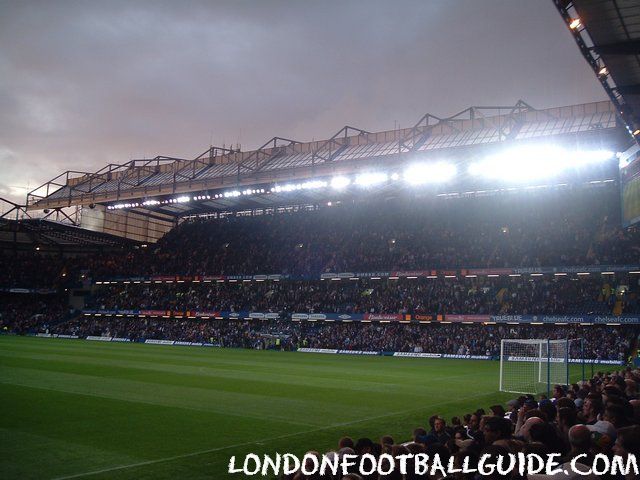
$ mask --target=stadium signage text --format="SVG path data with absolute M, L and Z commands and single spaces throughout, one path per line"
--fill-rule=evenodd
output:
M 551 324 L 566 323 L 612 324 L 640 324 L 640 315 L 624 315 L 620 316 L 606 315 L 498 315 L 489 317 L 491 321 L 499 323 L 546 323 Z
M 177 276 L 125 277 L 118 277 L 95 281 L 97 285 L 116 283 L 163 283 L 186 282 L 211 282 L 242 281 L 269 281 L 291 280 L 295 281 L 320 279 L 321 280 L 341 279 L 341 280 L 354 278 L 363 279 L 398 277 L 399 278 L 418 278 L 442 276 L 458 276 L 463 277 L 473 275 L 477 276 L 498 275 L 556 274 L 563 273 L 569 274 L 584 273 L 623 272 L 640 271 L 640 265 L 633 265 L 590 265 L 568 266 L 538 267 L 493 268 L 432 269 L 365 272 L 331 272 L 312 275 L 294 276 L 286 274 L 227 275 Z M 51 289 L 30 289 L 28 293 L 56 293 Z M 14 288 L 13 292 L 23 291 L 28 289 Z M 2 289 L 6 291 L 10 289 Z
M 72 339 L 79 339 L 80 337 L 76 335 L 57 334 L 43 333 L 39 333 L 35 335 L 38 337 L 51 338 Z
M 56 289 L 46 288 L 29 289 L 27 288 L 0 288 L 0 292 L 14 293 L 21 294 L 33 294 L 31 293 L 46 295 L 58 293 Z
M 394 352 L 392 356 L 401 357 L 426 358 L 441 358 L 458 359 L 481 360 L 490 360 L 494 358 L 490 356 L 476 355 L 468 355 L 446 354 L 431 353 L 413 352 Z
M 386 321 L 405 321 L 428 322 L 434 321 L 458 323 L 485 323 L 489 322 L 500 323 L 516 323 L 529 324 L 533 323 L 556 324 L 614 324 L 633 325 L 640 324 L 640 315 L 623 315 L 619 316 L 579 314 L 571 315 L 501 315 L 461 314 L 433 315 L 425 314 L 367 313 L 311 313 L 297 312 L 290 315 L 290 319 L 296 321 Z M 251 312 L 247 311 L 233 312 L 205 311 L 189 311 L 183 312 L 159 310 L 82 310 L 83 315 L 108 316 L 138 316 L 184 318 L 253 319 L 274 320 L 283 318 L 282 314 L 275 312 Z
M 339 350 L 335 349 L 330 349 L 310 348 L 300 348 L 296 351 L 304 353 L 312 353 L 331 354 L 337 354 Z
M 527 362 L 540 363 L 542 359 L 542 362 L 547 361 L 550 363 L 563 363 L 567 360 L 565 358 L 555 358 L 535 357 L 508 356 L 506 361 L 517 362 Z M 588 359 L 581 359 L 571 358 L 567 361 L 570 363 L 579 364 L 583 363 L 590 364 L 615 365 L 624 365 L 624 361 L 614 360 Z
M 379 313 L 375 314 L 364 314 L 364 320 L 392 321 L 396 321 L 403 320 L 404 316 L 401 314 L 390 314 Z
M 444 316 L 444 321 L 453 322 L 485 322 L 490 321 L 491 318 L 490 315 L 471 314 L 463 315 L 459 315 L 455 314 L 451 315 L 448 314 Z M 442 321 L 439 317 L 438 320 Z

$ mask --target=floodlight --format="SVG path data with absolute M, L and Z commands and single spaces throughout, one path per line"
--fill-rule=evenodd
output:
M 457 175 L 457 167 L 453 164 L 442 162 L 435 162 L 437 163 L 423 164 L 415 164 L 408 167 L 404 172 L 404 180 L 411 185 L 420 185 L 430 183 L 440 183 L 448 181 Z
M 573 18 L 569 24 L 569 28 L 573 30 L 578 29 L 576 28 L 580 27 L 581 23 L 579 18 L 575 18 L 574 20 Z
M 283 192 L 290 192 L 300 190 L 317 189 L 326 187 L 329 184 L 325 181 L 319 180 L 311 180 L 313 181 L 302 182 L 304 183 L 293 184 L 277 185 L 272 188 L 272 192 L 278 193 Z
M 363 187 L 367 187 L 377 185 L 385 182 L 388 180 L 388 176 L 386 173 L 376 172 L 358 174 L 355 180 L 355 184 Z
M 568 154 L 568 163 L 575 168 L 592 164 L 600 163 L 610 159 L 614 156 L 614 152 L 606 150 L 593 150 L 591 151 L 576 151 Z
M 301 184 L 300 183 L 300 188 L 303 189 L 316 189 L 323 188 L 327 187 L 328 183 L 326 181 L 318 180 L 314 180 L 312 181 L 308 181 Z
M 346 187 L 350 185 L 351 184 L 351 180 L 349 178 L 345 177 L 335 177 L 331 180 L 331 184 L 332 188 L 337 189 L 341 189 Z
M 560 147 L 547 145 L 534 145 L 523 148 L 510 149 L 486 158 L 469 166 L 468 171 L 471 175 L 478 175 L 486 178 L 525 182 L 531 180 L 538 180 L 553 177 L 569 169 L 576 169 L 608 160 L 612 158 L 615 153 L 605 150 L 581 151 L 568 151 Z

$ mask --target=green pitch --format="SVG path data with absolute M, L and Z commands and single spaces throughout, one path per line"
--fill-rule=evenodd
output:
M 448 419 L 514 397 L 498 393 L 498 362 L 377 357 L 359 357 L 283 352 L 109 343 L 36 338 L 0 337 L 0 476 L 4 479 L 206 479 L 242 478 L 226 474 L 230 456 L 251 453 L 303 453 L 310 449 L 326 451 L 335 447 L 340 436 L 377 438 L 388 433 L 398 441 L 408 440 L 414 427 L 427 425 L 428 416 L 438 413 Z

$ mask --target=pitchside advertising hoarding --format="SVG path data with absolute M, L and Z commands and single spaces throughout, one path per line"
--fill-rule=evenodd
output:
M 333 354 L 359 356 L 385 356 L 419 358 L 472 360 L 498 360 L 499 356 L 481 355 L 447 354 L 414 351 L 414 352 L 379 351 L 312 348 L 302 347 L 295 351 L 303 353 Z M 64 339 L 83 339 L 88 341 L 125 343 L 134 342 L 141 342 L 147 344 L 166 346 L 205 347 L 220 347 L 218 343 L 179 341 L 159 339 L 135 339 L 123 337 L 97 336 L 85 336 L 42 333 L 37 333 L 37 337 Z M 572 359 L 568 362 L 577 363 L 615 365 L 623 365 L 624 361 L 593 359 Z M 525 357 L 510 357 L 509 361 L 520 361 L 524 362 L 537 361 L 539 358 Z

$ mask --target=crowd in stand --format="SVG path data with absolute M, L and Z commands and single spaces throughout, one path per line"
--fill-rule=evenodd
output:
M 52 327 L 49 333 L 56 334 L 76 335 L 80 337 L 93 336 L 106 336 L 138 341 L 149 339 L 170 340 L 185 342 L 210 343 L 222 347 L 247 348 L 265 348 L 266 344 L 263 329 L 246 321 L 234 321 L 225 323 L 185 320 L 122 318 L 85 318 L 81 317 Z M 286 327 L 282 325 L 281 331 L 286 331 Z M 273 330 L 280 330 L 276 325 Z
M 592 379 L 565 387 L 555 386 L 552 397 L 524 395 L 508 402 L 506 406 L 494 405 L 486 410 L 482 408 L 448 421 L 437 414 L 425 419 L 424 424 L 407 433 L 408 442 L 386 435 L 374 440 L 367 438 L 353 439 L 346 436 L 337 441 L 335 449 L 322 454 L 313 450 L 307 454 L 321 462 L 324 454 L 330 460 L 354 454 L 353 466 L 347 475 L 304 475 L 301 471 L 287 476 L 285 480 L 411 480 L 415 479 L 438 480 L 445 476 L 445 470 L 433 468 L 436 454 L 446 470 L 450 460 L 459 471 L 446 477 L 456 480 L 495 479 L 518 479 L 539 480 L 584 478 L 590 480 L 601 478 L 630 480 L 638 478 L 632 467 L 627 475 L 598 475 L 591 470 L 601 471 L 604 464 L 603 456 L 610 460 L 617 454 L 626 466 L 630 454 L 640 458 L 640 399 L 639 395 L 640 371 L 629 369 L 595 375 Z M 501 455 L 504 459 L 504 467 L 509 465 L 508 455 L 520 454 L 555 455 L 560 471 L 553 475 L 543 473 L 520 476 L 517 468 L 507 474 L 498 472 L 495 467 Z M 359 471 L 360 461 L 367 454 L 376 459 L 386 458 L 388 463 L 383 468 L 390 473 L 363 475 Z M 428 454 L 427 474 L 416 474 L 415 459 L 408 458 L 405 476 L 401 472 L 401 455 Z M 472 472 L 478 469 L 485 454 L 489 460 L 484 465 L 494 465 L 493 472 L 482 475 Z M 314 462 L 305 455 L 306 470 L 312 470 Z M 363 462 L 365 472 L 370 470 L 371 462 Z M 472 473 L 462 473 L 464 463 Z
M 74 261 L 58 255 L 53 255 L 41 254 L 37 251 L 30 253 L 20 252 L 22 253 L 4 253 L 0 251 L 0 287 L 15 288 L 52 288 L 71 278 L 70 274 L 67 278 L 66 264 Z
M 68 312 L 67 302 L 65 296 L 51 294 L 45 295 L 20 293 L 22 294 L 0 294 L 0 331 L 7 333 L 24 334 L 46 330 L 51 325 L 63 319 Z
M 51 333 L 82 336 L 105 336 L 126 338 L 136 342 L 150 339 L 210 343 L 219 346 L 241 348 L 267 348 L 276 346 L 280 349 L 289 350 L 301 347 L 344 350 L 405 352 L 461 355 L 498 356 L 502 339 L 540 338 L 551 339 L 584 338 L 584 352 L 578 343 L 574 345 L 571 354 L 578 358 L 625 361 L 639 333 L 637 328 L 629 326 L 567 326 L 455 324 L 359 323 L 312 322 L 284 320 L 216 320 L 117 317 L 89 317 L 79 318 L 57 325 L 51 329 Z
M 380 271 L 415 269 L 489 267 L 493 268 L 640 263 L 640 236 L 637 231 L 621 230 L 618 212 L 619 194 L 615 187 L 579 191 L 553 192 L 543 195 L 521 193 L 496 197 L 457 199 L 381 199 L 355 204 L 337 204 L 307 211 L 246 217 L 242 216 L 186 221 L 171 231 L 155 245 L 146 248 L 134 247 L 120 252 L 70 258 L 40 254 L 25 257 L 6 254 L 0 257 L 0 286 L 50 286 L 61 280 L 63 273 L 75 280 L 81 273 L 98 280 L 118 276 L 154 275 L 259 274 L 277 273 L 317 277 L 321 272 Z
M 442 199 L 407 202 L 402 199 L 327 207 L 311 212 L 188 221 L 171 231 L 153 250 L 138 255 L 133 265 L 114 264 L 95 270 L 97 275 L 138 273 L 142 274 L 165 273 L 194 275 L 201 274 L 231 274 L 286 273 L 300 275 L 340 271 L 370 271 L 402 269 L 476 267 L 552 266 L 590 264 L 636 264 L 640 256 L 638 234 L 620 229 L 615 214 L 618 199 L 615 189 L 579 192 L 464 199 L 451 202 Z
M 363 204 L 339 204 L 295 213 L 187 221 L 169 232 L 157 245 L 95 256 L 0 255 L 0 288 L 65 288 L 89 279 L 158 275 L 219 275 L 280 273 L 317 279 L 322 272 L 366 272 L 402 270 L 640 264 L 640 233 L 619 228 L 617 187 L 532 195 L 525 194 L 451 200 L 380 199 Z M 637 277 L 596 275 L 584 278 L 528 277 L 330 281 L 315 280 L 250 283 L 116 284 L 95 290 L 86 307 L 96 309 L 282 312 L 282 320 L 232 320 L 77 316 L 68 319 L 65 295 L 0 294 L 0 326 L 5 333 L 41 333 L 116 337 L 138 342 L 151 339 L 214 344 L 223 347 L 293 350 L 302 347 L 328 349 L 498 356 L 502 339 L 585 339 L 582 353 L 574 343 L 571 356 L 624 362 L 634 349 L 640 331 L 637 326 L 471 324 L 292 321 L 290 313 L 515 314 L 601 314 L 640 313 Z M 519 397 L 504 407 L 497 405 L 446 421 L 436 414 L 414 431 L 408 444 L 386 436 L 377 441 L 344 437 L 327 456 L 423 453 L 440 455 L 445 465 L 450 457 L 458 467 L 466 460 L 473 466 L 484 453 L 499 456 L 514 453 L 559 453 L 564 463 L 584 453 L 582 462 L 590 464 L 596 454 L 640 455 L 640 371 L 628 369 L 555 390 L 552 398 Z M 441 478 L 437 476 L 402 475 L 396 470 L 384 476 L 370 475 L 364 480 Z M 297 472 L 286 480 L 320 479 Z M 458 473 L 455 480 L 471 480 L 475 477 Z M 344 479 L 361 480 L 355 471 Z M 496 474 L 485 478 L 507 478 Z
M 435 279 L 364 280 L 356 281 L 296 281 L 233 283 L 113 284 L 96 289 L 87 307 L 102 310 L 120 310 L 153 309 L 179 311 L 231 311 L 327 313 L 490 314 L 613 314 L 616 301 L 620 301 L 619 310 L 624 313 L 636 313 L 640 311 L 638 296 L 638 275 L 597 277 L 523 277 Z
M 167 234 L 157 245 L 98 255 L 69 258 L 41 255 L 1 255 L 0 287 L 53 287 L 61 291 L 74 282 L 141 275 L 192 275 L 282 273 L 314 279 L 271 282 L 141 284 L 112 284 L 95 290 L 87 300 L 87 308 L 102 310 L 241 311 L 278 313 L 288 321 L 222 323 L 186 320 L 89 319 L 85 317 L 53 327 L 53 332 L 88 334 L 197 341 L 253 348 L 266 345 L 265 334 L 282 335 L 282 349 L 303 345 L 312 347 L 369 350 L 424 351 L 453 354 L 494 355 L 501 339 L 511 337 L 505 326 L 463 325 L 424 326 L 392 324 L 295 324 L 289 321 L 291 313 L 468 314 L 501 315 L 553 314 L 631 314 L 640 312 L 638 275 L 616 275 L 517 277 L 439 278 L 319 281 L 320 272 L 361 272 L 472 267 L 492 268 L 640 263 L 640 237 L 637 231 L 619 229 L 617 188 L 608 188 L 461 199 L 376 199 L 363 203 L 334 205 L 307 211 L 246 217 L 242 216 L 186 221 Z M 63 302 L 22 302 L 17 306 L 7 299 L 0 308 L 4 330 L 20 333 L 44 330 L 64 316 Z M 594 327 L 578 335 L 587 338 L 590 356 L 606 359 L 623 359 L 630 341 L 618 328 Z M 544 333 L 552 338 L 565 338 L 568 333 L 559 326 Z M 513 332 L 514 337 L 525 338 L 536 333 L 523 326 Z
M 501 339 L 543 338 L 547 339 L 584 338 L 584 358 L 607 360 L 625 360 L 639 331 L 632 327 L 591 326 L 587 327 L 571 326 L 452 324 L 429 324 L 425 325 L 403 324 L 365 324 L 347 323 L 333 326 L 324 324 L 307 327 L 303 334 L 312 348 L 334 348 L 350 350 L 359 350 L 419 352 L 460 355 L 496 356 L 500 354 Z M 575 345 L 574 354 L 579 358 L 579 345 Z

